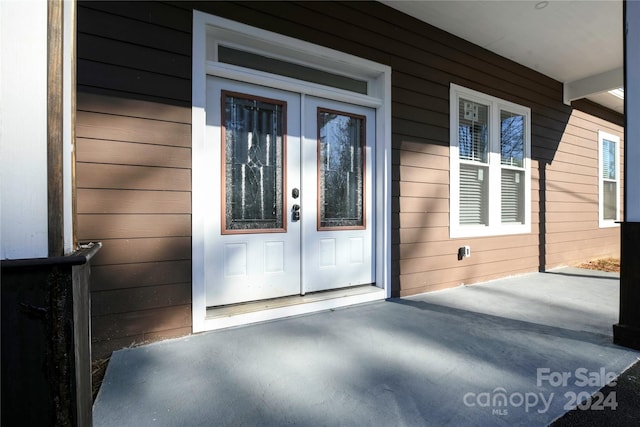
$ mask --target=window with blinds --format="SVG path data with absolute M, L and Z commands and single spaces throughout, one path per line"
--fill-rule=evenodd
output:
M 525 116 L 505 110 L 500 110 L 500 139 L 501 161 L 501 219 L 503 223 L 524 223 L 524 176 L 525 138 Z
M 451 150 L 450 154 L 451 176 L 450 192 L 451 196 L 450 231 L 451 237 L 469 237 L 530 232 L 531 191 L 530 186 L 530 112 L 528 108 L 452 84 L 451 89 Z
M 600 193 L 599 197 L 600 227 L 615 226 L 619 218 L 619 174 L 618 170 L 619 148 L 620 141 L 619 137 L 600 131 L 599 134 L 599 144 L 600 162 L 599 185 Z

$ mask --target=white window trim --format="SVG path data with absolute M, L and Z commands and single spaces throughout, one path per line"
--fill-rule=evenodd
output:
M 621 215 L 620 190 L 620 165 L 620 137 L 603 131 L 598 131 L 598 183 L 599 191 L 598 198 L 599 210 L 598 215 L 600 228 L 619 227 L 619 223 Z M 616 147 L 615 155 L 617 171 L 616 183 L 617 205 L 616 220 L 604 220 L 604 192 L 603 165 L 603 141 L 604 139 L 614 142 Z
M 391 292 L 391 67 L 351 55 L 198 11 L 193 11 L 192 84 L 192 304 L 193 332 L 199 332 L 334 308 L 374 300 L 390 298 Z M 211 231 L 206 229 L 206 201 L 208 197 L 202 176 L 206 176 L 206 165 L 203 158 L 206 122 L 205 108 L 206 102 L 206 75 L 228 78 L 271 87 L 370 107 L 376 109 L 376 153 L 375 200 L 382 201 L 376 204 L 376 229 L 374 233 L 375 247 L 376 285 L 381 288 L 381 292 L 360 296 L 347 297 L 222 318 L 208 319 L 205 294 L 206 290 L 204 271 L 205 255 L 205 233 Z M 218 62 L 216 56 L 218 43 L 241 48 L 255 52 L 268 52 L 269 56 L 368 81 L 368 91 L 366 95 Z
M 452 83 L 450 89 L 450 238 L 463 238 L 518 234 L 526 234 L 531 232 L 531 112 L 530 108 L 519 105 L 460 86 Z M 460 97 L 489 106 L 490 140 L 489 165 L 499 165 L 489 167 L 490 182 L 500 182 L 500 128 L 497 121 L 501 109 L 524 115 L 526 123 L 524 164 L 525 178 L 524 224 L 502 224 L 501 219 L 501 196 L 500 187 L 489 185 L 489 226 L 460 225 L 459 221 L 460 199 L 460 165 L 458 135 L 458 105 Z

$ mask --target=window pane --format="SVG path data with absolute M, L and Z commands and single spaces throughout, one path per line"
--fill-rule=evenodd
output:
M 463 99 L 459 100 L 459 121 L 458 138 L 460 159 L 466 160 L 477 161 L 483 163 L 487 163 L 488 142 L 488 106 Z
M 319 110 L 319 150 L 320 154 L 319 177 L 320 194 L 319 207 L 320 228 L 345 227 L 360 227 L 364 225 L 363 207 L 364 195 L 364 154 L 363 149 L 365 145 L 364 130 L 364 118 L 351 116 L 334 112 Z
M 524 223 L 524 172 L 506 169 L 503 169 L 501 179 L 501 217 L 503 223 Z
M 519 167 L 523 167 L 524 163 L 524 150 L 525 128 L 525 116 L 511 113 L 507 111 L 501 110 L 500 116 L 501 134 L 501 164 Z
M 617 211 L 618 213 L 617 202 L 618 199 L 617 194 L 617 187 L 616 182 L 605 181 L 603 184 L 603 195 L 604 199 L 603 208 L 603 218 L 606 220 L 617 220 Z
M 284 104 L 234 96 L 225 93 L 225 109 L 224 113 L 225 139 L 225 226 L 225 230 L 245 230 L 278 229 L 284 228 L 283 213 L 283 165 L 284 141 L 283 116 Z
M 488 225 L 488 167 L 460 164 L 460 224 L 473 225 Z
M 603 166 L 603 174 L 602 178 L 606 179 L 617 180 L 616 161 L 615 151 L 616 149 L 616 143 L 605 139 L 603 139 L 603 160 L 602 158 Z
M 218 51 L 218 61 L 226 63 L 241 66 L 271 73 L 320 84 L 364 94 L 368 94 L 368 83 L 364 80 L 360 80 L 284 61 L 244 51 L 223 46 L 219 46 Z

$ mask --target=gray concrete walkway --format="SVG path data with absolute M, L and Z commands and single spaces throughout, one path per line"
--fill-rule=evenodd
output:
M 186 337 L 114 352 L 94 408 L 94 426 L 289 426 L 444 426 L 547 425 L 577 404 L 576 399 L 590 395 L 637 360 L 640 353 L 612 344 L 612 325 L 618 321 L 618 275 L 564 268 L 550 273 L 528 275 L 421 295 Z M 614 404 L 611 397 L 601 405 Z

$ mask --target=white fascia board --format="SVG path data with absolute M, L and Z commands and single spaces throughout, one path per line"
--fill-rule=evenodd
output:
M 624 83 L 624 71 L 622 67 L 570 82 L 565 82 L 563 92 L 564 103 L 569 106 L 571 101 L 584 98 L 590 95 L 596 94 L 623 87 Z

